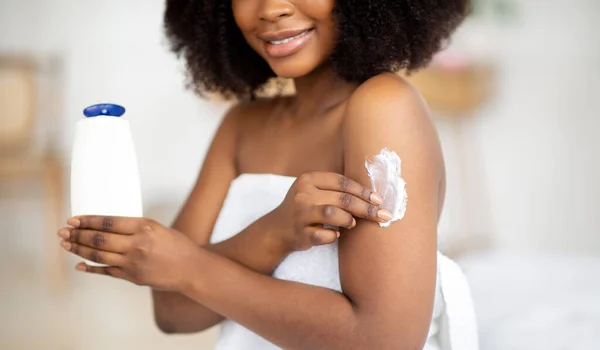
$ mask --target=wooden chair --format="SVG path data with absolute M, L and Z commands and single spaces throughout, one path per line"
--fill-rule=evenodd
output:
M 43 183 L 44 218 L 44 272 L 52 289 L 56 290 L 65 286 L 67 269 L 67 254 L 61 251 L 55 233 L 65 220 L 64 209 L 64 168 L 62 158 L 47 145 L 37 145 L 39 120 L 38 116 L 51 117 L 50 113 L 40 113 L 39 108 L 40 101 L 44 101 L 40 87 L 40 65 L 33 60 L 20 57 L 0 56 L 0 182 L 11 183 L 34 179 Z

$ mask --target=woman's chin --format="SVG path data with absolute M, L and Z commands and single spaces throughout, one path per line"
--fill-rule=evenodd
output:
M 289 61 L 284 61 L 275 63 L 271 62 L 270 66 L 274 73 L 278 76 L 284 78 L 294 79 L 302 77 L 307 75 L 314 71 L 318 65 L 314 64 L 304 61 L 296 62 Z

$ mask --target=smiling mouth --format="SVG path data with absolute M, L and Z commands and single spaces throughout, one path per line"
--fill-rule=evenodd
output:
M 267 42 L 273 45 L 280 45 L 288 43 L 294 40 L 302 37 L 308 34 L 312 29 L 307 29 L 299 34 L 291 37 L 280 40 L 277 40 L 269 41 Z
M 287 31 L 276 33 L 264 34 L 259 37 L 264 42 L 264 48 L 267 55 L 273 58 L 279 58 L 289 56 L 299 51 L 307 42 L 312 36 L 314 32 L 314 28 L 310 28 L 308 29 L 291 31 Z

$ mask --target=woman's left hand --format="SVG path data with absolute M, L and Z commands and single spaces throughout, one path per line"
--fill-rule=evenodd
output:
M 67 224 L 73 226 L 60 229 L 57 234 L 64 240 L 60 243 L 65 249 L 88 260 L 110 266 L 106 267 L 89 266 L 82 262 L 76 266 L 78 270 L 107 275 L 127 280 L 136 284 L 149 286 L 156 289 L 171 291 L 180 291 L 185 287 L 187 271 L 198 268 L 194 262 L 200 252 L 200 248 L 184 234 L 166 227 L 152 220 L 141 218 L 94 216 L 80 216 L 68 220 Z

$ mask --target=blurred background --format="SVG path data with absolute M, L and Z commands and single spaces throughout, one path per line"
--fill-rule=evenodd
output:
M 600 329 L 600 230 L 596 221 L 600 207 L 600 27 L 600 3 L 596 0 L 477 0 L 474 13 L 428 68 L 408 78 L 421 90 L 433 110 L 445 153 L 448 178 L 447 204 L 440 225 L 440 249 L 460 262 L 470 281 L 479 319 L 481 349 L 599 349 L 596 332 Z M 168 225 L 191 188 L 214 131 L 228 105 L 222 102 L 202 100 L 185 89 L 183 64 L 170 54 L 162 32 L 163 0 L 0 0 L 0 255 L 0 349 L 210 349 L 217 329 L 198 335 L 164 336 L 154 327 L 149 290 L 110 279 L 87 276 L 73 272 L 75 260 L 60 251 L 55 233 L 69 215 L 69 166 L 74 127 L 86 105 L 109 101 L 125 105 L 137 150 L 146 215 Z

